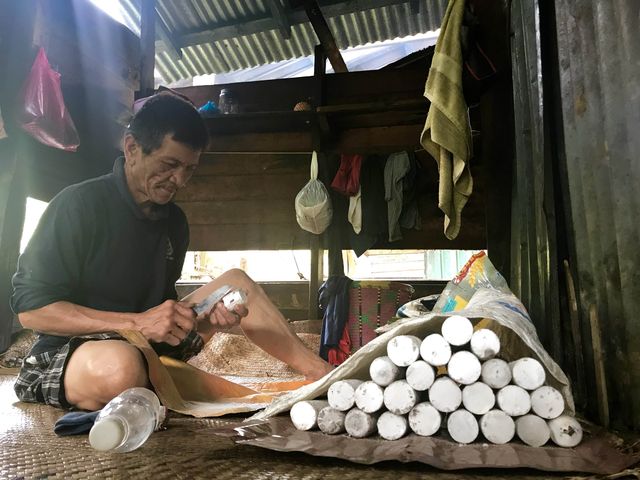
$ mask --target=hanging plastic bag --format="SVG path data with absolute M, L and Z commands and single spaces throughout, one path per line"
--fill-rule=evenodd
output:
M 23 106 L 18 119 L 20 126 L 35 139 L 46 145 L 68 151 L 76 152 L 79 143 L 79 137 L 73 121 L 64 103 L 60 83 L 60 74 L 51 68 L 43 48 L 40 48 L 28 77 L 23 88 Z
M 315 234 L 320 234 L 328 227 L 332 219 L 332 207 L 329 195 L 326 188 L 322 182 L 317 179 L 318 168 L 317 153 L 314 151 L 312 155 L 311 168 L 311 179 L 301 190 L 297 195 L 295 201 L 296 219 L 301 228 Z

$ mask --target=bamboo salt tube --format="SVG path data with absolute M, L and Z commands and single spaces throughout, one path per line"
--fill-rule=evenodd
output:
M 458 385 L 447 376 L 437 378 L 429 389 L 429 398 L 432 405 L 441 412 L 447 413 L 455 411 L 460 406 L 462 399 L 462 394 Z
M 451 345 L 446 341 L 442 335 L 438 334 L 429 334 L 422 342 L 420 348 L 420 354 L 423 360 L 435 367 L 446 365 L 449 361 L 451 356 Z
M 548 425 L 550 430 L 550 435 L 553 442 L 562 447 L 575 447 L 581 442 L 583 435 L 583 431 L 579 422 L 574 418 L 567 415 L 564 415 L 548 421 Z
M 407 383 L 415 390 L 420 391 L 426 391 L 433 383 L 435 379 L 435 375 L 434 368 L 426 362 L 422 360 L 417 360 L 408 367 L 405 374 Z
M 355 391 L 362 382 L 361 380 L 353 379 L 349 379 L 345 380 L 337 381 L 331 385 L 327 393 L 327 398 L 330 406 L 341 411 L 346 411 L 353 407 L 355 400 Z
M 466 410 L 477 415 L 483 415 L 495 407 L 495 395 L 492 389 L 486 384 L 482 382 L 476 382 L 463 388 L 462 393 L 462 402 Z
M 310 430 L 316 427 L 318 414 L 322 409 L 328 406 L 328 402 L 324 400 L 309 400 L 305 401 L 300 401 L 293 405 L 290 411 L 290 417 L 295 427 L 299 430 Z
M 363 383 L 356 389 L 355 396 L 355 401 L 357 408 L 358 408 L 366 413 L 374 413 L 381 409 L 384 403 L 384 389 L 380 386 L 372 381 L 368 381 Z
M 418 435 L 425 436 L 430 436 L 438 432 L 441 426 L 442 417 L 440 412 L 432 405 L 428 402 L 423 402 L 416 405 L 410 412 L 408 416 L 409 425 L 412 431 Z
M 395 414 L 391 412 L 383 412 L 380 416 L 377 421 L 378 434 L 383 438 L 387 440 L 396 440 L 405 436 L 408 430 L 408 422 L 405 416 Z
M 480 424 L 480 428 L 485 438 L 492 443 L 497 444 L 504 444 L 509 442 L 515 435 L 515 424 L 513 419 L 503 411 L 495 409 L 488 412 L 481 417 Z
M 497 335 L 492 330 L 486 329 L 479 329 L 473 333 L 470 342 L 471 351 L 481 360 L 487 360 L 494 357 L 500 352 L 500 341 Z
M 535 447 L 540 447 L 546 444 L 550 437 L 550 429 L 548 426 L 546 421 L 537 415 L 529 414 L 516 419 L 516 432 L 521 441 L 530 446 Z
M 403 370 L 393 363 L 388 356 L 381 356 L 372 361 L 369 371 L 371 380 L 380 386 L 385 387 L 402 377 Z
M 451 437 L 457 442 L 463 444 L 467 444 L 473 442 L 477 437 L 479 433 L 479 428 L 477 420 L 472 413 L 464 409 L 460 409 L 453 412 L 448 416 L 447 423 L 447 429 Z
M 473 334 L 473 326 L 468 318 L 459 315 L 455 315 L 446 319 L 442 325 L 441 331 L 443 336 L 447 341 L 449 343 L 454 346 L 460 346 L 464 345 L 470 341 Z
M 346 413 L 330 406 L 322 408 L 318 413 L 317 418 L 317 425 L 322 432 L 328 434 L 339 434 L 345 431 L 345 419 Z
M 499 408 L 510 416 L 519 416 L 527 414 L 531 409 L 531 399 L 529 393 L 522 388 L 516 385 L 507 385 L 498 391 L 496 398 Z
M 565 408 L 565 403 L 562 394 L 556 389 L 550 386 L 542 386 L 531 393 L 531 406 L 534 413 L 543 418 L 548 420 L 556 418 L 562 414 Z
M 390 340 L 387 345 L 387 354 L 388 356 L 394 364 L 400 367 L 406 367 L 418 359 L 420 355 L 420 347 L 422 342 L 418 337 L 410 335 L 399 335 Z
M 545 371 L 540 362 L 535 359 L 528 357 L 524 357 L 510 364 L 512 374 L 513 382 L 517 385 L 527 390 L 535 390 L 544 384 L 546 377 Z
M 492 388 L 499 389 L 509 384 L 512 378 L 512 374 L 509 365 L 503 360 L 494 358 L 486 361 L 482 364 L 481 375 L 482 381 Z
M 376 432 L 378 415 L 364 412 L 357 408 L 353 408 L 345 415 L 345 428 L 347 433 L 351 436 L 357 438 L 363 438 L 371 435 Z
M 479 360 L 473 353 L 466 351 L 460 351 L 453 354 L 447 366 L 448 375 L 455 381 L 464 385 L 469 385 L 477 381 L 481 374 L 481 365 Z
M 384 389 L 384 405 L 388 410 L 397 415 L 402 415 L 408 413 L 418 402 L 418 393 L 410 386 L 406 380 L 399 380 L 392 383 Z

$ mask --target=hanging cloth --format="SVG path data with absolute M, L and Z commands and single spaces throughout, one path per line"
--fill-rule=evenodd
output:
M 452 239 L 456 238 L 460 229 L 462 210 L 473 190 L 473 182 L 468 163 L 472 155 L 472 140 L 467 108 L 462 89 L 462 66 L 463 62 L 460 37 L 465 5 L 465 0 L 450 0 L 444 17 L 426 84 L 424 95 L 431 103 L 420 141 L 423 147 L 438 162 L 439 176 L 439 186 L 438 205 L 445 215 L 444 232 L 447 238 Z
M 360 188 L 360 172 L 363 156 L 358 154 L 343 154 L 341 156 L 339 168 L 330 186 L 336 191 L 346 196 L 353 196 L 357 194 Z
M 322 285 L 319 290 L 319 303 L 324 312 L 323 319 L 321 336 L 320 355 L 323 359 L 328 360 L 328 352 L 334 348 L 339 347 L 347 323 L 349 311 L 349 291 L 352 281 L 348 276 L 336 275 L 328 278 Z

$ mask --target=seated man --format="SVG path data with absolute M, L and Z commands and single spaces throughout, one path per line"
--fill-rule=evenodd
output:
M 39 332 L 39 338 L 24 362 L 14 390 L 22 401 L 42 402 L 59 407 L 97 410 L 128 387 L 149 386 L 146 363 L 138 350 L 114 331 L 128 329 L 140 331 L 160 353 L 184 360 L 198 353 L 215 332 L 239 326 L 253 342 L 310 379 L 318 379 L 330 370 L 329 365 L 311 351 L 289 330 L 286 320 L 256 283 L 240 270 L 231 270 L 189 296 L 188 300 L 200 300 L 221 285 L 239 287 L 247 292 L 247 304 L 229 312 L 220 302 L 209 312 L 197 317 L 188 302 L 178 302 L 175 284 L 180 275 L 189 240 L 188 224 L 184 212 L 171 201 L 177 190 L 185 185 L 198 165 L 200 155 L 208 141 L 206 126 L 192 105 L 172 93 L 161 93 L 149 99 L 133 118 L 124 136 L 124 158 L 117 159 L 112 173 L 66 188 L 51 201 L 19 263 L 13 279 L 12 307 L 23 326 Z

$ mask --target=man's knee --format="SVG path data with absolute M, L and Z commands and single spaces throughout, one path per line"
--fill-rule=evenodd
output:
M 64 380 L 65 394 L 68 402 L 80 408 L 94 410 L 102 407 L 111 399 L 128 388 L 148 386 L 148 373 L 142 355 L 138 349 L 124 341 L 116 340 L 87 341 L 74 351 L 67 365 Z

